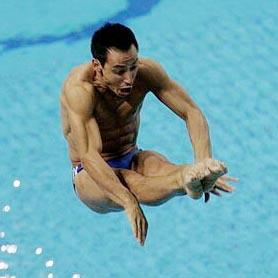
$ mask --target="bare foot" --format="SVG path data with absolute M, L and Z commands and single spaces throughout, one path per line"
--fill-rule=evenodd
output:
M 183 182 L 183 187 L 186 192 L 190 197 L 194 199 L 198 199 L 202 197 L 203 192 L 207 192 L 211 190 L 217 178 L 223 175 L 227 172 L 227 169 L 223 163 L 219 161 L 211 159 L 207 159 L 203 161 L 186 167 L 185 167 L 182 174 L 184 183 Z
M 186 166 L 182 173 L 183 177 L 183 187 L 188 196 L 194 199 L 198 199 L 202 197 L 203 191 L 203 189 L 201 181 L 205 176 L 209 175 L 209 171 L 208 170 L 203 162 L 201 162 L 188 166 Z

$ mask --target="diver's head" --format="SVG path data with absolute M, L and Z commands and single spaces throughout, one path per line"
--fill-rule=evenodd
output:
M 125 97 L 130 94 L 134 80 L 136 76 L 138 68 L 138 44 L 134 34 L 128 27 L 117 23 L 113 24 L 107 23 L 95 32 L 91 41 L 91 51 L 93 56 L 93 60 L 92 62 L 94 70 L 98 73 L 105 85 L 119 97 Z

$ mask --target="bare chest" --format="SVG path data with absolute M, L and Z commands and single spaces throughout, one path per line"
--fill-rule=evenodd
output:
M 139 114 L 145 95 L 145 94 L 134 91 L 128 98 L 124 99 L 115 99 L 111 98 L 99 97 L 99 98 L 93 112 L 95 118 L 98 123 L 100 130 L 107 130 L 115 128 L 119 128 L 123 126 L 127 125 L 135 121 Z
M 102 98 L 98 100 L 94 110 L 94 116 L 98 124 L 99 129 L 102 140 L 104 150 L 102 151 L 109 153 L 114 152 L 128 148 L 136 143 L 140 120 L 140 112 L 145 94 L 137 94 L 133 93 L 129 98 L 122 100 L 117 101 L 113 101 Z

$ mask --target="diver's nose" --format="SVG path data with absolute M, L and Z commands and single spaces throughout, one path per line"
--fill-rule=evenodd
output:
M 126 71 L 123 76 L 124 80 L 122 80 L 126 83 L 124 84 L 131 85 L 132 85 L 133 78 L 132 73 L 131 71 Z

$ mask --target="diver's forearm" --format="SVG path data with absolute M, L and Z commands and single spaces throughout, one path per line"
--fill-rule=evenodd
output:
M 195 110 L 188 114 L 188 117 L 186 123 L 189 134 L 193 148 L 195 161 L 199 161 L 204 159 L 207 158 L 211 158 L 212 156 L 212 150 L 209 133 L 209 130 L 207 122 L 201 111 L 195 109 Z
M 112 169 L 106 164 L 104 160 L 102 161 L 96 161 L 89 159 L 83 159 L 82 163 L 84 168 L 92 179 L 93 179 L 100 188 L 100 189 L 104 191 L 108 198 L 122 207 L 126 209 L 132 206 L 138 206 L 138 202 L 136 198 L 120 181 Z

